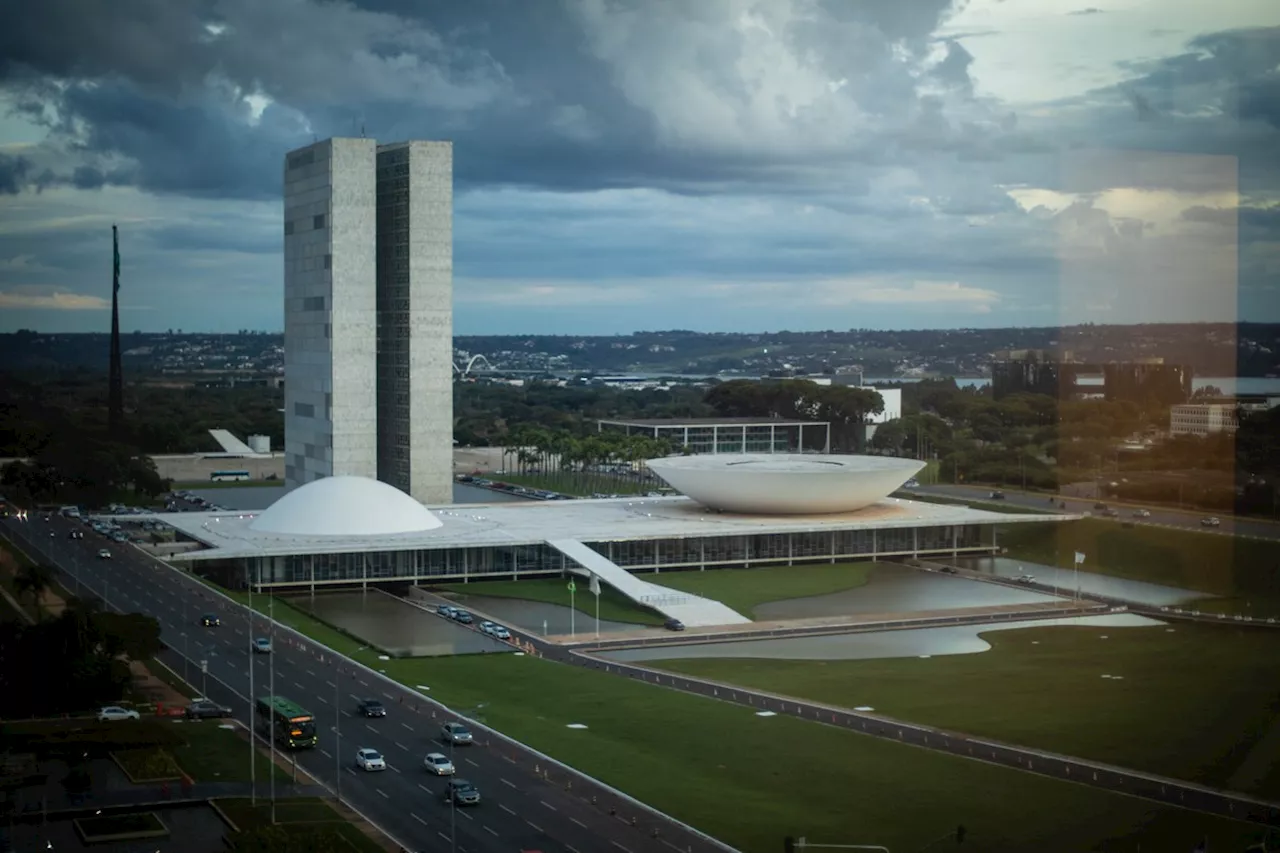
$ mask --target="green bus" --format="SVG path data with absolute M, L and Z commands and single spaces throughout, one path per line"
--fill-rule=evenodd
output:
M 280 746 L 291 749 L 312 748 L 318 744 L 314 716 L 290 700 L 279 696 L 262 696 L 255 702 L 257 730 L 261 736 L 272 739 Z

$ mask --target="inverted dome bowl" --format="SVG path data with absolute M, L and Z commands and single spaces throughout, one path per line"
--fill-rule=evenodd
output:
M 698 456 L 658 458 L 647 461 L 648 468 L 677 491 L 710 508 L 727 512 L 766 515 L 831 514 L 859 510 L 884 498 L 925 467 L 924 461 L 884 457 L 847 455 L 754 454 L 711 454 Z

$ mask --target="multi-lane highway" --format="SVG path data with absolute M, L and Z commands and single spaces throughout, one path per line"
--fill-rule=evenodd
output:
M 1213 513 L 1147 506 L 1149 517 L 1139 517 L 1132 515 L 1138 505 L 1110 503 L 1120 513 L 1113 521 L 1155 526 L 1179 528 L 1217 534 L 1266 539 L 1280 539 L 1280 523 L 1264 520 L 1220 515 L 1220 527 L 1203 527 L 1199 521 Z M 1043 511 L 1096 514 L 1093 498 L 1079 498 L 1056 494 L 1051 501 L 1047 494 L 1012 491 L 1005 491 L 1006 496 L 1000 503 Z M 918 487 L 905 492 L 956 500 L 988 502 L 993 489 L 989 487 L 938 484 Z
M 0 521 L 5 533 L 25 552 L 62 570 L 71 585 L 99 597 L 112 609 L 145 613 L 159 619 L 165 644 L 187 659 L 191 682 L 202 684 L 199 661 L 206 661 L 208 697 L 231 707 L 238 718 L 252 724 L 250 696 L 267 694 L 273 669 L 275 690 L 314 713 L 321 739 L 318 748 L 295 753 L 299 766 L 409 850 L 457 850 L 469 853 L 509 853 L 526 850 L 591 853 L 613 849 L 625 853 L 670 853 L 674 850 L 708 853 L 731 849 L 516 744 L 478 727 L 476 746 L 452 749 L 459 776 L 478 786 L 484 800 L 475 808 L 453 808 L 443 802 L 444 780 L 427 773 L 422 762 L 428 752 L 452 752 L 437 739 L 442 723 L 456 718 L 431 701 L 313 643 L 235 603 L 129 545 L 112 543 L 86 529 L 85 539 L 70 539 L 70 530 L 83 528 L 78 522 L 32 514 L 25 521 L 11 517 Z M 355 769 L 356 750 L 367 746 L 378 750 L 386 757 L 389 770 L 371 773 Z M 366 719 L 355 713 L 360 698 L 381 699 L 389 710 L 386 718 Z M 251 654 L 252 638 L 273 637 L 273 654 Z M 201 627 L 201 615 L 212 612 L 222 619 L 220 627 Z M 101 547 L 112 551 L 110 560 L 95 557 Z M 259 795 L 269 795 L 268 782 L 258 781 Z

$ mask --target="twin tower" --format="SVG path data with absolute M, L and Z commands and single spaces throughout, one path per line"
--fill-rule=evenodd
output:
M 284 166 L 285 419 L 286 483 L 290 488 L 328 476 L 354 475 L 379 479 L 430 505 L 452 503 L 452 143 L 417 141 L 381 145 L 371 139 L 333 138 L 288 153 Z

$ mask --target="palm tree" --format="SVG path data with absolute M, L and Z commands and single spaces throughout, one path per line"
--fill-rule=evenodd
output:
M 55 571 L 50 567 L 42 564 L 28 564 L 19 569 L 14 579 L 14 589 L 20 599 L 30 596 L 38 618 L 43 612 L 39 606 L 42 595 L 47 591 L 52 588 L 56 575 Z

